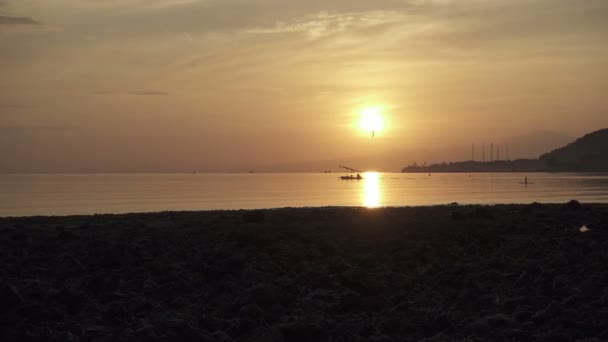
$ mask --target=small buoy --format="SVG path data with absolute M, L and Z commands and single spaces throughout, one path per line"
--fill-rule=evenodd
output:
M 583 233 L 586 232 L 590 231 L 590 229 L 585 225 L 584 225 L 580 227 L 579 230 L 579 231 Z

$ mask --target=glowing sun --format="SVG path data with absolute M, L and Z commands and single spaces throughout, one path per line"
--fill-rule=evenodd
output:
M 382 124 L 383 124 L 379 109 L 375 107 L 366 107 L 361 110 L 361 119 L 359 123 L 359 127 L 366 132 L 372 133 L 372 136 L 378 131 L 382 129 Z

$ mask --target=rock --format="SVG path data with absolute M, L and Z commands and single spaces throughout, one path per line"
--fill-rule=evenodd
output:
M 431 337 L 425 338 L 418 341 L 420 342 L 448 342 L 451 340 L 444 334 L 442 332 Z
M 537 209 L 542 209 L 546 207 L 542 204 L 538 202 L 534 202 L 532 203 L 527 206 L 528 208 Z
M 314 324 L 303 322 L 297 321 L 295 322 L 288 323 L 280 326 L 281 333 L 286 341 L 292 341 L 296 342 L 301 341 L 321 341 L 327 339 L 328 333 L 318 326 Z
M 484 334 L 492 334 L 496 331 L 500 331 L 511 328 L 518 325 L 516 321 L 506 315 L 502 314 L 495 314 L 480 318 L 475 321 L 469 325 L 467 330 L 477 333 Z
M 258 329 L 251 335 L 253 337 L 246 339 L 253 342 L 285 342 L 285 341 L 279 330 L 275 327 L 267 328 L 263 327 Z
M 32 321 L 45 321 L 47 322 L 57 320 L 62 318 L 61 314 L 57 314 L 57 310 L 54 311 L 46 306 L 38 304 L 26 304 L 19 307 L 16 312 L 19 316 L 27 320 Z
M 490 326 L 499 328 L 506 327 L 511 327 L 518 324 L 512 319 L 512 318 L 506 315 L 502 314 L 494 314 L 496 315 L 492 315 L 485 318 L 486 321 Z
M 263 312 L 258 305 L 254 304 L 249 304 L 242 307 L 239 312 L 242 317 L 253 318 L 251 319 L 258 318 L 263 315 Z
M 516 311 L 514 316 L 516 321 L 520 323 L 523 323 L 528 321 L 532 319 L 533 314 L 534 313 L 529 310 L 525 309 L 521 309 Z
M 143 291 L 145 292 L 149 292 L 155 290 L 158 286 L 158 284 L 156 282 L 149 278 L 147 278 L 143 283 Z
M 155 331 L 154 326 L 153 326 L 149 324 L 145 324 L 145 325 L 135 331 L 134 333 L 136 337 L 142 340 L 154 340 L 157 336 Z
M 117 322 L 121 320 L 125 315 L 125 308 L 121 301 L 114 301 L 104 306 L 101 310 L 102 317 L 105 321 L 112 322 Z
M 57 233 L 57 237 L 60 239 L 64 240 L 72 238 L 76 236 L 74 233 L 65 229 L 58 229 Z
M 380 334 L 382 335 L 377 335 L 369 339 L 369 341 L 374 342 L 392 342 L 395 340 L 384 334 Z
M 484 207 L 477 207 L 475 210 L 475 216 L 476 218 L 485 219 L 494 219 L 494 216 L 488 208 Z
M 466 215 L 464 213 L 460 212 L 452 212 L 451 217 L 455 220 L 462 220 L 466 219 Z
M 216 331 L 210 335 L 211 341 L 218 342 L 229 342 L 233 341 L 233 339 L 223 331 L 219 330 L 217 331 Z
M 263 222 L 265 219 L 265 214 L 263 210 L 251 210 L 253 211 L 248 211 L 244 213 L 242 217 L 243 221 L 248 223 Z
M 560 305 L 555 302 L 551 302 L 543 309 L 538 311 L 533 315 L 532 320 L 537 323 L 540 323 L 552 320 L 553 319 L 558 316 L 561 310 L 559 306 Z
M 110 336 L 111 334 L 111 328 L 109 327 L 97 325 L 88 325 L 90 326 L 85 326 L 82 330 L 84 337 L 83 335 L 84 340 L 88 340 L 92 341 L 97 339 L 102 340 L 104 336 Z
M 190 305 L 190 301 L 187 299 L 183 297 L 180 296 L 171 301 L 171 307 L 179 309 L 187 306 Z
M 270 284 L 258 284 L 251 288 L 250 293 L 252 301 L 259 305 L 261 308 L 269 307 L 280 302 L 280 299 L 278 293 L 279 290 L 274 286 Z
M 582 206 L 579 201 L 575 200 L 571 200 L 562 206 L 562 210 L 567 211 L 577 211 L 581 209 L 582 207 Z
M 164 313 L 159 317 L 159 322 L 164 326 L 162 327 L 173 329 L 177 329 L 183 326 L 184 322 L 184 320 L 182 316 L 179 312 L 173 311 L 169 311 Z
M 4 312 L 12 308 L 23 304 L 24 301 L 16 287 L 5 283 L 0 283 L 0 303 L 2 303 L 0 306 L 0 312 Z
M 26 239 L 27 237 L 26 233 L 22 231 L 18 230 L 17 230 L 12 233 L 11 238 L 18 241 L 22 241 Z
M 361 296 L 357 293 L 353 291 L 349 291 L 341 296 L 339 301 L 340 309 L 345 312 L 350 312 L 358 309 L 361 305 Z

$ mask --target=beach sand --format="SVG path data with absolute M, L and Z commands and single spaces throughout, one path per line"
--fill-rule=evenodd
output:
M 248 211 L 170 212 L 143 214 L 13 218 L 0 218 L 0 340 L 113 341 L 171 341 L 175 340 L 234 341 L 608 341 L 608 206 L 572 203 L 548 205 L 446 206 L 391 208 L 294 208 Z M 581 232 L 583 224 L 590 230 Z

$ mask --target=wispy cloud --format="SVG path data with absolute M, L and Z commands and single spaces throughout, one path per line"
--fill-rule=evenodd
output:
M 164 91 L 150 90 L 129 90 L 125 91 L 117 90 L 103 90 L 99 91 L 93 92 L 98 95 L 128 95 L 151 96 L 164 96 L 169 95 L 169 92 Z
M 23 105 L 19 104 L 7 103 L 0 103 L 0 109 L 19 109 L 28 108 L 32 106 Z
M 12 16 L 0 15 L 0 26 L 5 25 L 37 25 L 41 24 L 37 21 L 31 18 L 27 17 L 20 17 Z
M 48 132 L 61 131 L 71 130 L 77 128 L 73 125 L 52 124 L 42 125 L 15 124 L 10 124 L 4 125 L 0 124 L 0 132 L 7 133 L 17 133 L 29 131 L 29 132 L 34 131 L 44 131 Z
M 345 32 L 350 29 L 355 29 L 368 28 L 395 22 L 404 17 L 397 12 L 391 11 L 373 11 L 371 12 L 331 13 L 323 12 L 300 19 L 289 22 L 278 22 L 272 26 L 260 26 L 243 30 L 245 33 L 258 34 L 302 33 L 309 38 L 319 38 L 333 34 Z

